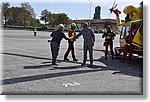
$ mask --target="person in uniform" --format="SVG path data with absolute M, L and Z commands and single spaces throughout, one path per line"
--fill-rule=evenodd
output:
M 71 50 L 73 61 L 78 61 L 75 56 L 74 51 L 74 40 L 75 42 L 74 36 L 76 35 L 75 31 L 76 27 L 76 25 L 77 24 L 73 23 L 71 24 L 71 28 L 68 32 L 69 39 L 70 38 L 72 39 L 68 41 L 68 48 L 64 56 L 64 60 L 67 61 L 69 61 L 68 57 L 67 59 L 69 53 L 70 53 Z
M 137 30 L 137 29 L 135 26 L 133 30 L 131 31 L 133 32 L 128 31 L 128 35 L 127 33 L 125 37 L 126 45 L 124 47 L 123 52 L 123 56 L 121 62 L 125 62 L 127 54 L 129 55 L 128 58 L 128 64 L 132 63 L 131 62 L 132 56 L 134 49 L 134 45 L 132 43 L 133 38 Z
M 89 51 L 90 65 L 90 67 L 93 67 L 93 48 L 95 40 L 95 37 L 94 32 L 92 28 L 88 27 L 88 23 L 86 21 L 83 25 L 83 29 L 78 33 L 80 34 L 78 34 L 73 38 L 77 38 L 81 36 L 82 35 L 84 40 L 84 44 L 83 48 L 84 52 L 84 57 L 83 61 L 82 66 L 85 66 L 86 65 L 87 55 L 87 51 Z
M 52 65 L 57 65 L 56 62 L 56 61 L 58 54 L 61 41 L 64 37 L 65 40 L 69 40 L 71 39 L 67 38 L 63 32 L 64 30 L 64 25 L 63 24 L 59 24 L 58 28 L 54 31 L 52 32 L 50 36 L 52 37 L 51 43 L 50 43 L 52 55 Z
M 107 61 L 108 50 L 108 46 L 110 46 L 111 53 L 112 57 L 112 61 L 114 59 L 114 55 L 113 46 L 113 42 L 115 35 L 116 37 L 115 32 L 114 34 L 111 30 L 111 26 L 109 24 L 106 28 L 106 31 L 103 33 L 102 38 L 105 38 L 104 47 L 105 45 L 105 58 Z
M 34 32 L 34 36 L 38 35 L 37 34 L 37 28 L 35 27 L 33 31 Z

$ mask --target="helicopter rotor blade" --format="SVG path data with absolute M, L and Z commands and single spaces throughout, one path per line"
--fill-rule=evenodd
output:
M 115 0 L 113 4 L 112 8 L 114 8 L 116 1 L 117 0 Z
M 113 6 L 109 9 L 110 11 L 110 13 L 112 13 L 114 9 L 117 5 L 117 3 L 115 6 L 116 0 L 114 0 Z
M 117 6 L 117 3 L 113 8 L 114 10 Z

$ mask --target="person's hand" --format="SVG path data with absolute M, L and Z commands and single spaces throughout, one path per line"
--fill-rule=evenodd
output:
M 77 40 L 73 37 L 68 38 L 73 41 L 75 41 Z

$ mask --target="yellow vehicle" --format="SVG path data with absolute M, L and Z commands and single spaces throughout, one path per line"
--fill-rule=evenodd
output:
M 140 7 L 139 8 L 132 6 L 134 5 L 130 5 L 126 7 L 125 7 L 123 12 L 127 15 L 125 19 L 125 22 L 121 23 L 119 15 L 120 14 L 122 13 L 117 9 L 114 10 L 113 6 L 110 10 L 112 12 L 116 15 L 117 27 L 121 27 L 120 32 L 120 37 L 119 41 L 120 45 L 119 47 L 115 47 L 115 52 L 116 56 L 121 54 L 123 51 L 124 45 L 126 45 L 126 43 L 125 39 L 128 34 L 131 34 L 132 36 L 132 44 L 134 45 L 134 49 L 133 54 L 139 54 L 137 55 L 142 56 L 143 54 L 143 12 L 142 14 L 143 7 L 143 3 L 144 2 L 140 3 Z

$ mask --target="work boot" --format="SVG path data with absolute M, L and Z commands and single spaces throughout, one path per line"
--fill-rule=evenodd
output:
M 64 61 L 69 61 L 69 59 L 68 58 L 64 58 Z
M 81 66 L 86 66 L 86 63 L 82 63 Z
M 73 61 L 78 61 L 78 59 L 74 58 Z
M 93 64 L 91 64 L 90 63 L 89 68 L 92 68 L 93 66 Z
M 59 66 L 59 64 L 53 63 L 51 64 L 54 65 Z

